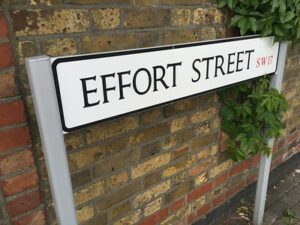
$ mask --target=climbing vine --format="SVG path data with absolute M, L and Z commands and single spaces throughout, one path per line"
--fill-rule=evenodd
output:
M 220 94 L 223 105 L 221 110 L 222 126 L 223 131 L 228 134 L 229 138 L 227 141 L 227 153 L 230 158 L 235 161 L 243 160 L 250 156 L 261 152 L 267 155 L 271 154 L 271 150 L 265 141 L 268 138 L 279 138 L 282 133 L 283 125 L 280 119 L 285 111 L 287 110 L 287 102 L 283 94 L 279 93 L 276 89 L 269 88 L 269 79 L 266 77 L 231 88 L 224 90 Z
M 241 35 L 250 34 L 259 34 L 262 36 L 275 36 L 275 41 L 291 40 L 295 43 L 299 42 L 300 38 L 300 0 L 218 0 L 218 8 L 228 7 L 234 14 L 231 20 L 230 25 L 232 27 L 239 27 Z
M 265 77 L 258 80 L 253 81 L 225 90 L 220 93 L 221 99 L 223 103 L 223 108 L 221 109 L 222 129 L 230 137 L 227 141 L 227 152 L 229 157 L 235 161 L 243 160 L 249 156 L 259 153 L 270 154 L 271 150 L 265 142 L 267 138 L 279 138 L 282 133 L 283 125 L 281 121 L 282 114 L 287 110 L 287 102 L 283 94 L 279 93 L 276 89 L 269 88 L 269 78 Z M 218 0 L 218 8 L 229 8 L 233 14 L 229 26 L 239 28 L 241 35 L 256 34 L 263 36 L 274 36 L 274 41 L 284 41 L 291 40 L 294 44 L 300 41 L 300 0 Z

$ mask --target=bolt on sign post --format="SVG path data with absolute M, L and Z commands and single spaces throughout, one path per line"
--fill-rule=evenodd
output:
M 63 134 L 95 124 L 162 105 L 167 103 L 197 95 L 213 90 L 269 74 L 274 74 L 277 68 L 279 44 L 274 42 L 272 37 L 261 38 L 257 36 L 242 37 L 204 42 L 199 42 L 150 48 L 138 49 L 104 53 L 52 58 L 45 56 L 27 58 L 26 63 L 38 124 L 43 146 L 58 221 L 62 225 L 76 225 L 76 215 L 64 141 Z

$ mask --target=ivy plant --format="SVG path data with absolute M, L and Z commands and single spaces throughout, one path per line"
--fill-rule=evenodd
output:
M 239 27 L 241 35 L 250 34 L 254 34 L 258 33 L 262 36 L 274 36 L 276 41 L 291 40 L 294 44 L 300 40 L 300 0 L 218 0 L 218 8 L 228 7 L 234 14 L 231 20 L 230 25 L 232 27 Z
M 227 141 L 227 153 L 230 158 L 235 161 L 243 160 L 250 156 L 261 152 L 266 155 L 270 155 L 271 151 L 265 141 L 268 138 L 278 138 L 282 135 L 283 124 L 280 119 L 283 114 L 287 109 L 288 105 L 284 95 L 280 93 L 275 89 L 269 87 L 269 79 L 265 77 L 260 79 L 245 83 L 232 88 L 226 89 L 219 93 L 223 106 L 221 110 L 222 130 L 230 137 Z
M 221 109 L 222 129 L 230 137 L 227 141 L 227 152 L 229 157 L 235 161 L 243 160 L 249 156 L 254 155 L 260 152 L 269 155 L 272 151 L 264 141 L 268 138 L 279 138 L 282 132 L 283 125 L 280 119 L 282 115 L 287 109 L 287 102 L 284 96 L 275 89 L 269 88 L 269 79 L 266 77 L 261 79 L 242 84 L 224 91 L 220 93 L 221 99 L 223 103 L 223 108 Z M 263 36 L 275 36 L 274 41 L 282 41 L 291 40 L 294 44 L 300 41 L 300 0 L 217 0 L 219 8 L 228 7 L 233 13 L 229 26 L 239 28 L 241 35 L 256 34 Z

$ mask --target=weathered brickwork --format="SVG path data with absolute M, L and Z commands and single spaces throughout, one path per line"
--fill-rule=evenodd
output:
M 45 219 L 44 206 L 41 194 L 37 168 L 34 161 L 30 135 L 24 105 L 20 95 L 19 88 L 17 83 L 15 62 L 13 54 L 12 41 L 9 40 L 9 27 L 5 13 L 1 9 L 0 14 L 0 224 L 11 225 L 17 225 L 34 224 L 41 225 L 45 224 Z
M 238 164 L 226 159 L 226 135 L 221 132 L 219 112 L 221 106 L 217 93 L 213 92 L 202 96 L 193 97 L 140 113 L 97 125 L 65 135 L 65 139 L 78 220 L 81 225 L 123 225 L 128 224 L 157 225 L 191 224 L 232 197 L 241 190 L 256 180 L 259 159 L 258 155 Z M 26 57 L 45 54 L 52 56 L 57 56 L 163 45 L 228 37 L 236 32 L 226 29 L 228 12 L 216 9 L 216 0 L 30 0 L 2 0 L 0 11 L 0 185 L 0 224 L 29 225 L 54 225 L 56 222 L 46 168 L 32 103 L 32 99 L 24 64 Z M 289 48 L 283 90 L 289 102 L 289 109 L 284 117 L 285 127 L 284 137 L 277 141 L 275 145 L 272 168 L 276 167 L 300 151 L 300 47 Z

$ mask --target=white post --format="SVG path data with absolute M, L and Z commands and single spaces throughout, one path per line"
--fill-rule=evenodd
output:
M 77 225 L 75 208 L 68 164 L 64 140 L 59 112 L 51 66 L 50 59 L 48 56 L 39 56 L 39 57 L 26 58 L 26 65 L 29 77 L 30 85 L 40 134 L 43 146 L 49 178 L 57 216 L 60 225 Z
M 254 210 L 253 221 L 254 225 L 262 225 L 263 221 L 265 206 L 268 184 L 270 169 L 272 158 L 272 156 L 268 157 L 262 154 L 261 157 L 256 191 L 255 206 Z M 277 71 L 273 77 L 272 75 L 270 87 L 278 89 L 276 90 L 281 91 L 282 82 L 284 73 L 285 64 L 288 42 L 280 42 L 279 56 L 278 60 Z M 274 139 L 270 139 L 266 141 L 268 145 L 271 149 L 273 147 Z

